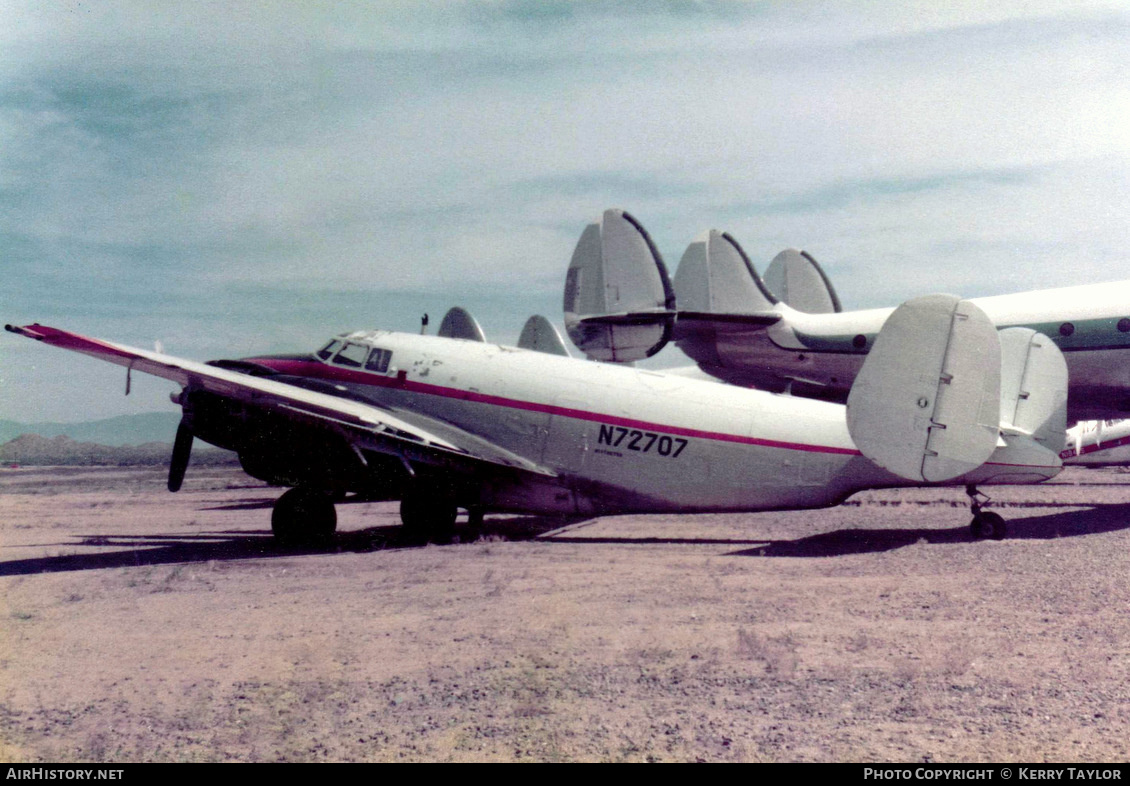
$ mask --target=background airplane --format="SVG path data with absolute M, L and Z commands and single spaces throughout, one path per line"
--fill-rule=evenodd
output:
M 351 492 L 369 498 L 400 498 L 403 524 L 413 538 L 449 539 L 460 507 L 477 523 L 486 510 L 558 514 L 681 511 L 744 511 L 832 506 L 860 489 L 920 484 L 978 484 L 1039 482 L 1058 473 L 1065 426 L 1066 368 L 1056 345 L 1031 329 L 997 330 L 975 304 L 939 294 L 906 303 L 889 317 L 856 379 L 847 406 L 570 358 L 549 322 L 533 317 L 523 333 L 526 349 L 487 344 L 475 320 L 459 308 L 447 314 L 439 337 L 366 330 L 337 336 L 314 353 L 202 363 L 119 345 L 44 326 L 5 327 L 11 332 L 124 366 L 139 371 L 172 380 L 183 387 L 173 400 L 184 409 L 170 464 L 169 489 L 181 487 L 194 437 L 237 452 L 248 474 L 292 489 L 280 496 L 272 516 L 273 532 L 281 542 L 328 538 L 337 526 L 333 501 Z M 1004 520 L 981 509 L 974 496 L 974 535 L 1004 537 Z
M 1065 464 L 1092 466 L 1110 466 L 1130 464 L 1130 419 L 1114 420 L 1080 421 L 1068 430 L 1066 446 L 1060 454 Z
M 672 283 L 660 254 L 642 224 L 623 210 L 607 210 L 599 221 L 586 226 L 573 254 L 564 289 L 564 315 L 568 336 L 589 358 L 626 363 L 653 355 L 672 341 L 709 375 L 731 383 L 833 401 L 845 401 L 868 352 L 894 308 L 844 311 L 830 282 L 812 256 L 793 250 L 782 252 L 772 262 L 763 281 L 735 238 L 713 229 L 697 237 L 685 251 Z M 1050 337 L 1064 354 L 1069 372 L 1068 418 L 1074 420 L 1117 417 L 1130 409 L 1130 280 L 973 299 L 998 328 L 1027 327 Z

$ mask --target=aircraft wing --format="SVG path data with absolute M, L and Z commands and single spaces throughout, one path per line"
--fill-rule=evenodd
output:
M 480 437 L 438 420 L 401 410 L 395 412 L 375 405 L 302 388 L 268 378 L 256 377 L 203 363 L 87 337 L 34 323 L 24 327 L 5 325 L 7 331 L 176 382 L 193 391 L 203 391 L 274 412 L 300 422 L 336 431 L 356 447 L 403 457 L 405 461 L 447 466 L 463 464 L 503 467 L 549 476 L 555 473 Z

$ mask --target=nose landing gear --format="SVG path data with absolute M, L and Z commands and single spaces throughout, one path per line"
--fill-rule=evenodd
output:
M 965 490 L 971 501 L 970 505 L 973 516 L 970 526 L 972 537 L 977 540 L 989 539 L 1002 540 L 1007 536 L 1007 524 L 1003 517 L 994 512 L 982 509 L 991 500 L 988 496 L 978 491 L 975 486 L 969 485 Z

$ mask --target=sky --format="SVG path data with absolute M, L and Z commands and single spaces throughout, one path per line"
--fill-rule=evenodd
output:
M 611 206 L 628 210 L 648 228 L 672 273 L 687 243 L 705 228 L 729 230 L 761 268 L 783 247 L 802 247 L 820 261 L 846 308 L 889 306 L 932 291 L 978 296 L 1130 278 L 1130 79 L 1130 7 L 1112 2 L 603 2 L 265 2 L 0 2 L 0 322 L 44 324 L 198 360 L 313 349 L 338 331 L 362 328 L 416 330 L 425 311 L 435 326 L 449 305 L 468 307 L 492 340 L 513 344 L 527 315 L 540 312 L 560 323 L 564 273 L 582 228 Z M 0 420 L 75 421 L 168 409 L 171 383 L 135 378 L 127 399 L 123 369 L 4 333 L 0 335 Z

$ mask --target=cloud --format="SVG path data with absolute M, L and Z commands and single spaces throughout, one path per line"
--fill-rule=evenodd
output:
M 0 37 L 0 246 L 6 271 L 0 306 L 7 321 L 42 319 L 144 345 L 158 336 L 187 356 L 206 357 L 321 340 L 326 332 L 365 324 L 413 329 L 421 309 L 435 311 L 468 294 L 498 336 L 529 309 L 556 310 L 561 277 L 583 225 L 612 205 L 629 209 L 645 223 L 673 269 L 688 240 L 709 225 L 732 230 L 757 261 L 788 245 L 803 246 L 820 257 L 849 305 L 886 305 L 935 287 L 979 295 L 1111 276 L 1111 260 L 1126 244 L 1130 97 L 1122 75 L 1130 41 L 1130 17 L 1116 5 L 1036 3 L 821 4 L 700 2 L 513 3 L 509 2 L 88 4 L 7 2 Z M 17 390 L 34 382 L 10 360 L 12 336 L 0 343 L 8 390 L 0 392 L 0 415 L 33 419 Z M 37 390 L 55 387 L 65 399 L 66 374 L 33 383 Z M 87 405 L 92 414 L 116 414 L 108 397 Z

